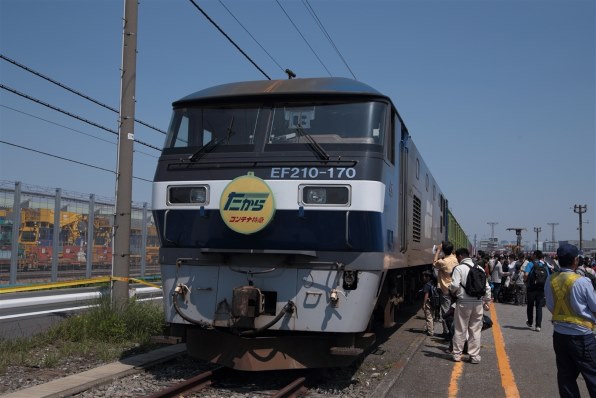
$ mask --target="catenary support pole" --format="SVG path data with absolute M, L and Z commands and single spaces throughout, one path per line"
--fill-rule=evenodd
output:
M 137 0 L 124 0 L 123 40 L 121 82 L 121 99 L 119 121 L 119 136 L 116 190 L 116 207 L 114 227 L 113 276 L 122 279 L 113 281 L 112 303 L 121 306 L 126 305 L 128 298 L 128 283 L 129 273 L 132 194 L 132 174 L 133 152 L 135 104 L 136 64 L 137 38 L 137 28 L 138 6 Z
M 583 237 L 583 229 L 582 214 L 586 212 L 587 212 L 587 205 L 574 205 L 574 212 L 578 214 L 579 216 L 579 250 L 582 251 L 583 249 L 583 243 L 582 245 Z

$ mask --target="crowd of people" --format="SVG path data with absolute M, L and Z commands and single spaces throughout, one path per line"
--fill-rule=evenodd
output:
M 424 272 L 424 297 L 422 309 L 425 315 L 425 334 L 434 336 L 435 322 L 442 326 L 441 337 L 450 341 L 449 351 L 454 362 L 462 362 L 462 355 L 467 351 L 470 363 L 477 364 L 481 361 L 480 350 L 481 332 L 487 323 L 484 311 L 488 311 L 490 302 L 510 303 L 516 305 L 526 305 L 526 326 L 539 333 L 542 327 L 542 310 L 545 305 L 551 313 L 554 326 L 553 345 L 555 351 L 559 392 L 562 397 L 580 397 L 576 379 L 581 372 L 591 397 L 596 397 L 596 341 L 593 331 L 596 321 L 596 258 L 581 256 L 576 246 L 564 244 L 559 247 L 555 256 L 545 258 L 542 251 L 537 250 L 532 253 L 485 253 L 481 251 L 473 257 L 466 247 L 455 250 L 451 242 L 443 242 L 434 248 L 433 270 Z

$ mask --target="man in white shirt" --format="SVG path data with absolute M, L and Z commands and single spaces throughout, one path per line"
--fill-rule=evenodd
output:
M 465 289 L 468 273 L 472 267 L 476 267 L 484 272 L 484 270 L 473 263 L 467 248 L 461 248 L 456 250 L 455 255 L 460 264 L 453 269 L 452 281 L 449 289 L 452 294 L 456 295 L 457 299 L 454 316 L 454 320 L 455 332 L 453 338 L 453 360 L 460 363 L 462 353 L 466 339 L 466 332 L 468 332 L 468 351 L 470 363 L 475 364 L 480 363 L 481 358 L 480 353 L 481 333 L 483 321 L 483 310 L 488 310 L 491 297 L 491 292 L 488 280 L 485 275 L 485 284 L 484 295 L 480 297 L 469 296 Z

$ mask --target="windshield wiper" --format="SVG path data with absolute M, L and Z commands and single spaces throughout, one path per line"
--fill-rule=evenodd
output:
M 318 144 L 314 138 L 304 131 L 304 130 L 299 123 L 295 129 L 298 135 L 304 137 L 308 142 L 308 146 L 312 149 L 314 153 L 318 155 L 321 160 L 329 160 L 330 158 L 326 151 L 322 148 L 320 144 Z
M 222 142 L 226 141 L 229 143 L 230 138 L 234 133 L 232 130 L 234 122 L 234 117 L 231 118 L 230 124 L 227 130 L 227 134 L 225 138 L 215 137 L 191 156 L 187 159 L 191 162 L 199 161 L 199 159 L 207 153 L 211 151 L 216 147 L 220 145 Z

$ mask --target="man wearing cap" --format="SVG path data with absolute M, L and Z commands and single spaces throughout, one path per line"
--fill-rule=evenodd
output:
M 545 286 L 546 305 L 551 313 L 554 326 L 553 345 L 556 357 L 558 389 L 561 397 L 580 397 L 577 381 L 578 374 L 582 374 L 591 397 L 596 397 L 596 341 L 592 331 L 596 321 L 596 294 L 590 280 L 575 273 L 579 251 L 575 245 L 563 244 L 557 249 L 557 255 L 559 259 L 560 271 L 550 275 Z

